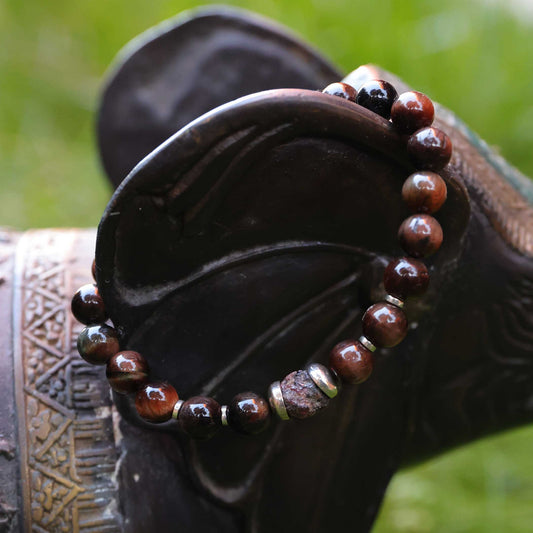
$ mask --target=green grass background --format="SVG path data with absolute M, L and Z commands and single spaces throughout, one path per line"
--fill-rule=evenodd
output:
M 166 18 L 202 3 L 173 0 L 115 0 L 74 2 L 70 0 L 0 0 L 0 225 L 19 228 L 63 226 L 95 226 L 110 194 L 98 161 L 93 136 L 95 111 L 105 70 L 119 49 L 135 35 Z M 518 17 L 493 2 L 458 0 L 441 1 L 391 0 L 250 0 L 230 3 L 260 12 L 289 26 L 320 49 L 346 72 L 367 61 L 382 65 L 454 111 L 527 175 L 533 175 L 533 126 L 533 18 Z M 485 532 L 533 532 L 533 430 L 526 428 L 481 441 L 395 476 L 376 527 L 376 532 Z

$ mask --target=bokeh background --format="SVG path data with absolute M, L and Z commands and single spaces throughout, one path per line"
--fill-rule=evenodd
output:
M 0 225 L 18 228 L 65 226 L 96 226 L 110 193 L 97 158 L 94 139 L 95 110 L 106 69 L 120 48 L 134 36 L 164 19 L 203 3 L 177 0 L 117 0 L 73 2 L 69 0 L 0 0 Z M 533 0 L 292 0 L 249 0 L 228 3 L 256 11 L 288 25 L 347 72 L 364 62 L 374 62 L 401 76 L 409 83 L 451 109 L 526 175 L 533 175 Z M 524 428 L 484 440 L 398 474 L 393 481 L 375 529 L 376 533 L 454 533 L 533 532 L 533 428 Z

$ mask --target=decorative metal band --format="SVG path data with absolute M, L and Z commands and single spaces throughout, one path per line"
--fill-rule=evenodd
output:
M 221 410 L 221 422 L 223 426 L 227 426 L 229 425 L 228 420 L 228 406 L 226 405 L 222 405 Z
M 178 420 L 179 412 L 184 402 L 183 400 L 178 400 L 174 406 L 172 414 L 172 419 Z
M 23 530 L 28 533 L 61 531 L 67 533 L 102 532 L 117 533 L 121 531 L 116 482 L 114 475 L 117 459 L 109 389 L 101 368 L 92 366 L 83 361 L 76 352 L 76 339 L 83 326 L 73 319 L 70 312 L 70 296 L 78 286 L 89 281 L 91 259 L 89 255 L 94 248 L 95 231 L 63 230 L 45 230 L 25 233 L 17 246 L 13 308 L 16 398 L 18 418 L 23 514 Z
M 290 418 L 288 414 L 282 394 L 281 389 L 280 382 L 276 381 L 270 385 L 268 393 L 269 401 L 273 411 L 283 420 L 287 420 Z
M 387 294 L 384 299 L 387 302 L 399 308 L 403 308 L 404 306 L 404 301 L 393 296 L 389 294 Z
M 323 364 L 314 363 L 306 367 L 307 372 L 315 384 L 324 394 L 330 398 L 334 398 L 338 393 L 338 389 L 336 385 L 335 380 L 331 372 Z
M 376 346 L 367 338 L 368 337 L 362 336 L 359 338 L 359 342 L 366 348 L 372 352 L 376 351 Z

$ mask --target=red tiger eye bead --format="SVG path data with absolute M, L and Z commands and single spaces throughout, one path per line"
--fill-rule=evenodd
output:
M 228 421 L 230 426 L 237 431 L 246 434 L 256 434 L 261 432 L 268 427 L 270 420 L 270 411 L 268 402 L 262 397 L 252 392 L 247 392 L 236 395 L 228 406 Z
M 105 322 L 107 318 L 103 301 L 100 295 L 97 287 L 93 284 L 89 284 L 81 286 L 73 297 L 71 304 L 71 309 L 74 316 L 79 322 L 87 325 L 101 323 Z
M 431 125 L 434 118 L 434 107 L 430 98 L 420 92 L 414 91 L 410 91 L 401 94 L 394 103 L 391 110 L 391 119 L 394 126 L 397 131 L 404 134 L 411 134 L 417 130 Z
M 109 326 L 103 324 L 101 325 L 93 325 L 85 327 L 80 334 L 77 341 L 77 348 L 80 355 L 84 360 L 92 364 L 105 364 L 115 354 L 120 350 L 118 335 L 115 329 Z
M 355 102 L 357 94 L 357 92 L 351 85 L 344 83 L 340 82 L 336 82 L 329 85 L 322 91 L 323 93 L 343 98 L 350 101 Z
M 145 385 L 136 393 L 135 404 L 138 414 L 144 419 L 153 423 L 161 423 L 170 420 L 175 405 L 179 398 L 177 392 L 170 384 L 162 382 L 153 382 Z
M 373 368 L 373 357 L 372 352 L 366 348 L 357 340 L 347 340 L 339 343 L 334 347 L 330 354 L 329 361 L 329 365 L 344 382 L 351 384 L 358 384 L 367 380 L 371 375 Z
M 407 143 L 407 151 L 410 159 L 417 169 L 425 169 L 437 171 L 445 167 L 450 160 L 452 153 L 452 144 L 450 138 L 442 131 L 433 127 L 419 130 L 411 135 Z
M 433 213 L 439 210 L 445 202 L 447 195 L 447 188 L 443 179 L 436 173 L 429 171 L 420 171 L 412 174 L 405 180 L 402 190 L 402 198 L 411 211 L 418 213 Z
M 398 232 L 399 241 L 403 249 L 410 255 L 414 257 L 425 257 L 430 255 L 439 249 L 443 240 L 443 234 L 441 226 L 436 219 L 429 215 L 414 215 L 406 219 L 401 225 Z
M 137 352 L 133 351 L 123 351 L 115 354 L 107 363 L 106 375 L 112 389 L 119 393 L 125 394 L 134 392 L 147 382 L 149 374 L 148 364 L 143 356 Z
M 392 347 L 400 343 L 405 337 L 407 333 L 408 323 L 405 313 L 399 308 L 388 303 L 382 302 L 373 305 L 366 311 L 362 319 L 363 327 L 363 333 L 376 347 Z
M 422 294 L 426 291 L 429 284 L 430 277 L 426 266 L 422 262 L 415 259 L 403 257 L 398 259 L 391 261 L 386 268 L 384 274 L 384 286 L 387 293 L 400 299 L 404 299 L 410 296 L 417 296 Z
M 360 88 L 356 99 L 356 103 L 387 119 L 390 118 L 391 109 L 394 102 L 397 97 L 397 92 L 391 84 L 383 80 L 372 80 L 363 84 Z
M 211 397 L 196 396 L 189 399 L 183 403 L 179 411 L 178 418 L 178 424 L 181 429 L 192 438 L 203 440 L 210 438 L 218 431 L 221 426 L 221 408 L 218 402 Z

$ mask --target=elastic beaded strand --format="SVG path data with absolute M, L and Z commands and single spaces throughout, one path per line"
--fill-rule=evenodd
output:
M 410 91 L 398 96 L 393 86 L 384 80 L 370 80 L 357 90 L 344 82 L 330 84 L 322 92 L 365 107 L 391 121 L 397 133 L 409 135 L 406 139 L 407 154 L 417 169 L 403 184 L 402 199 L 413 214 L 402 223 L 398 232 L 400 244 L 409 256 L 391 260 L 385 269 L 383 282 L 386 293 L 383 301 L 372 304 L 362 317 L 362 334 L 358 340 L 349 339 L 336 344 L 330 353 L 327 367 L 314 362 L 304 369 L 292 372 L 280 381 L 272 382 L 268 389 L 268 400 L 252 392 L 239 393 L 226 405 L 220 405 L 214 398 L 198 396 L 182 401 L 172 385 L 164 382 L 150 382 L 148 364 L 142 355 L 133 351 L 121 351 L 118 335 L 114 328 L 103 323 L 107 318 L 104 303 L 95 284 L 88 284 L 79 289 L 72 299 L 72 312 L 79 321 L 87 325 L 78 338 L 78 350 L 85 360 L 93 364 L 107 364 L 106 375 L 113 390 L 122 394 L 134 393 L 137 412 L 143 419 L 158 424 L 173 419 L 184 433 L 195 439 L 211 438 L 221 427 L 228 426 L 240 433 L 251 435 L 259 433 L 268 427 L 273 413 L 282 420 L 308 418 L 327 406 L 338 393 L 341 382 L 354 385 L 361 384 L 371 376 L 374 364 L 374 352 L 377 347 L 389 348 L 401 342 L 407 334 L 407 317 L 402 309 L 407 298 L 423 294 L 429 286 L 429 274 L 425 265 L 416 258 L 426 256 L 438 250 L 443 240 L 442 227 L 432 215 L 441 208 L 447 197 L 446 183 L 436 172 L 449 162 L 452 152 L 451 140 L 445 133 L 432 126 L 434 111 L 432 100 L 421 93 Z M 96 265 L 93 260 L 92 275 L 96 276 Z

